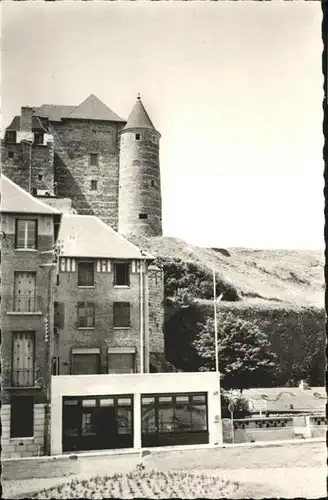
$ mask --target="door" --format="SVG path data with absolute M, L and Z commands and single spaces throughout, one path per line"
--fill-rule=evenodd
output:
M 74 451 L 129 448 L 133 448 L 133 400 L 132 396 L 125 396 L 107 396 L 67 398 L 63 398 L 63 451 Z

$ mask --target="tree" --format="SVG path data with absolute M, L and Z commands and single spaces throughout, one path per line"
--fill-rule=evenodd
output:
M 251 387 L 264 386 L 270 383 L 270 376 L 275 366 L 276 355 L 271 350 L 271 346 L 267 335 L 256 325 L 248 321 L 239 318 L 235 318 L 231 313 L 227 314 L 222 313 L 217 316 L 218 338 L 219 368 L 223 387 L 243 389 Z M 215 369 L 215 346 L 214 319 L 208 318 L 206 322 L 200 326 L 200 330 L 193 344 L 198 354 L 203 361 L 203 365 L 199 370 L 206 371 L 211 371 Z

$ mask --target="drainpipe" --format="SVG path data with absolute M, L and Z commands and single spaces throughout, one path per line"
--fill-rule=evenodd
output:
M 149 373 L 150 362 L 149 359 L 149 285 L 148 268 L 148 264 L 145 259 L 144 264 L 145 268 L 144 281 L 144 363 L 145 373 Z
M 140 373 L 144 373 L 144 274 L 143 276 L 144 268 L 143 270 L 144 261 L 140 259 L 140 356 Z

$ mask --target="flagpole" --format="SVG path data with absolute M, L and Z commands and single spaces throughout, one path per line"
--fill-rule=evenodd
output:
M 218 346 L 218 338 L 217 317 L 217 307 L 216 286 L 216 281 L 215 266 L 213 262 L 213 290 L 214 310 L 214 324 L 215 344 L 215 370 L 218 376 L 219 376 L 219 365 Z M 219 299 L 220 301 L 222 297 L 222 293 Z

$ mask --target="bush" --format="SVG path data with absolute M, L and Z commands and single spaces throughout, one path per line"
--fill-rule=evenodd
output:
M 191 261 L 183 261 L 178 258 L 167 258 L 158 257 L 157 264 L 163 267 L 164 273 L 164 291 L 165 297 L 169 297 L 174 298 L 183 292 L 187 291 L 188 295 L 194 298 L 209 299 L 213 299 L 213 277 L 211 271 Z M 217 294 L 223 294 L 223 300 L 228 301 L 236 301 L 240 300 L 237 290 L 233 285 L 224 280 L 216 273 L 216 280 Z
M 242 395 L 239 391 L 227 391 L 221 388 L 221 414 L 222 418 L 230 418 L 231 414 L 228 408 L 229 404 L 233 403 L 235 409 L 233 415 L 234 418 L 245 418 L 251 415 L 251 412 L 249 408 L 249 402 L 247 398 Z

